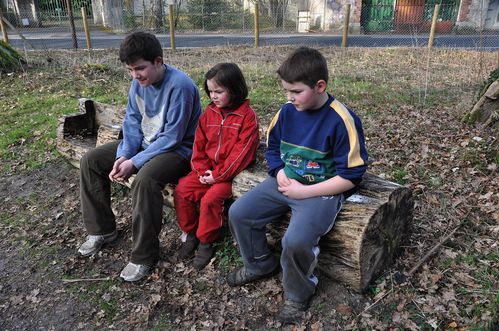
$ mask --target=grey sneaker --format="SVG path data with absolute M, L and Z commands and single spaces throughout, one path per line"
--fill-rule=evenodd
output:
M 290 300 L 285 300 L 285 301 L 279 312 L 277 316 L 278 321 L 284 324 L 289 324 L 293 323 L 300 322 L 303 317 L 303 312 L 308 309 L 308 302 L 297 302 Z
M 81 245 L 78 251 L 82 256 L 88 256 L 93 254 L 97 252 L 101 249 L 104 244 L 113 242 L 118 237 L 118 233 L 115 229 L 115 231 L 109 234 L 99 235 L 91 235 L 87 236 L 87 240 Z
M 129 262 L 125 268 L 121 271 L 120 277 L 126 281 L 131 282 L 137 281 L 143 278 L 143 277 L 147 275 L 147 274 L 151 268 L 151 266 L 147 265 L 137 264 L 130 262 Z

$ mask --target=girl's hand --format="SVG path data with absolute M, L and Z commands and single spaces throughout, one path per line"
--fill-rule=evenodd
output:
M 200 182 L 204 184 L 213 184 L 215 181 L 213 177 L 212 172 L 211 170 L 206 170 L 205 174 L 204 175 L 200 177 Z

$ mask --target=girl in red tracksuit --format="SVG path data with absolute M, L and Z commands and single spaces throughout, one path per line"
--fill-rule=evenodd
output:
M 207 265 L 213 256 L 214 252 L 213 242 L 217 240 L 223 219 L 224 201 L 232 197 L 232 179 L 254 161 L 259 142 L 258 119 L 247 98 L 248 90 L 243 74 L 237 65 L 232 63 L 219 63 L 205 74 L 204 88 L 211 101 L 200 118 L 195 137 L 191 162 L 192 171 L 185 177 L 181 178 L 175 190 L 174 197 L 177 220 L 183 233 L 182 242 L 179 253 L 179 258 L 184 259 L 189 258 L 195 252 L 193 263 L 196 269 L 201 270 Z M 196 208 L 199 201 L 199 214 Z

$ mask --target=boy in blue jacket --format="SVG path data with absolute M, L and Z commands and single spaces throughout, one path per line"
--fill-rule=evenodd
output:
M 318 280 L 314 273 L 318 259 L 320 238 L 331 230 L 344 201 L 344 193 L 353 189 L 360 182 L 367 167 L 367 155 L 361 121 L 355 114 L 326 91 L 328 79 L 327 61 L 319 51 L 302 46 L 288 56 L 277 71 L 287 95 L 288 101 L 275 116 L 269 126 L 267 139 L 268 149 L 265 155 L 268 165 L 269 177 L 234 203 L 229 210 L 229 223 L 243 259 L 243 267 L 230 273 L 227 277 L 229 286 L 238 286 L 273 275 L 279 268 L 279 262 L 269 249 L 266 238 L 266 225 L 291 210 L 291 220 L 283 237 L 280 262 L 285 299 L 277 318 L 285 324 L 298 321 L 315 291 Z
M 136 281 L 144 277 L 159 257 L 159 236 L 162 224 L 163 199 L 162 190 L 167 183 L 175 183 L 190 171 L 189 161 L 191 157 L 195 131 L 202 111 L 198 87 L 184 72 L 163 63 L 163 51 L 159 41 L 153 34 L 142 32 L 135 32 L 126 37 L 120 47 L 119 58 L 126 66 L 133 80 L 130 88 L 123 127 L 123 140 L 100 146 L 86 153 L 82 158 L 80 164 L 80 191 L 83 219 L 88 235 L 87 240 L 79 247 L 79 253 L 85 257 L 97 253 L 104 244 L 114 241 L 117 237 L 115 216 L 111 208 L 110 182 L 115 181 L 127 181 L 133 173 L 137 175 L 132 184 L 132 249 L 130 261 L 119 275 L 126 281 Z

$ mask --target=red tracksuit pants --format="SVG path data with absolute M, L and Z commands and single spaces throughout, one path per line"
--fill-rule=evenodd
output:
M 232 196 L 232 182 L 223 182 L 210 185 L 200 183 L 197 173 L 192 170 L 188 175 L 180 179 L 175 189 L 174 198 L 175 209 L 178 223 L 182 231 L 189 234 L 195 234 L 202 244 L 207 244 L 216 241 L 223 221 L 224 201 Z M 198 215 L 197 206 L 198 201 L 200 205 Z

